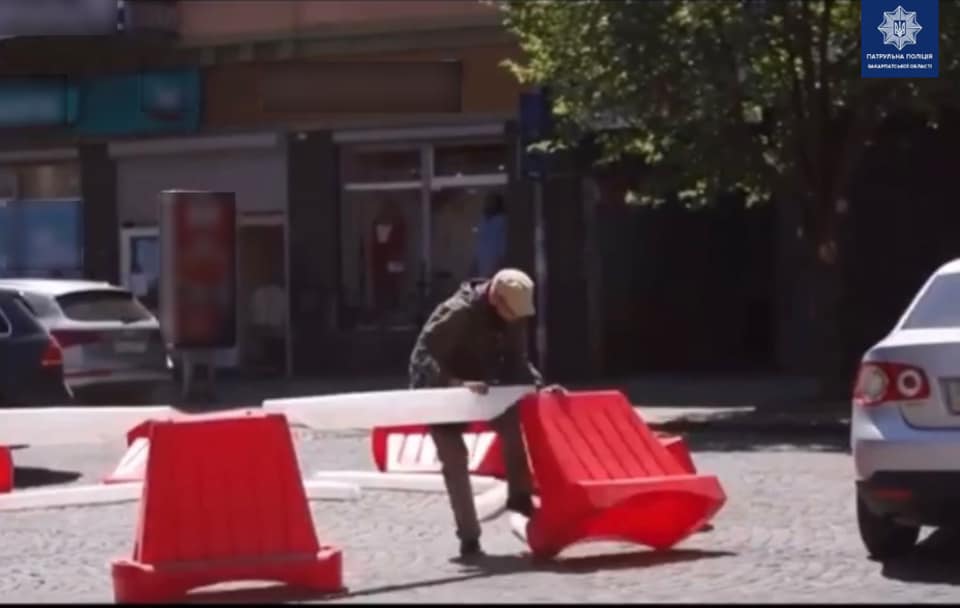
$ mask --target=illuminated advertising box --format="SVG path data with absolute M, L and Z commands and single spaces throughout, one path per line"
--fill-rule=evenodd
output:
M 162 328 L 168 343 L 178 349 L 210 349 L 233 348 L 236 344 L 236 205 L 234 193 L 171 190 L 160 193 L 160 313 Z

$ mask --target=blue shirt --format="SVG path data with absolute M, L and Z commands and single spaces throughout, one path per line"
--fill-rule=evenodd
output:
M 490 277 L 498 270 L 506 254 L 506 214 L 499 214 L 490 218 L 486 218 L 479 228 L 476 243 L 476 262 L 478 275 L 484 277 Z

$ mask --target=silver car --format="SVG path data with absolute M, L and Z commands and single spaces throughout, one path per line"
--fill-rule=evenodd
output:
M 926 282 L 891 332 L 864 355 L 854 390 L 851 424 L 851 444 L 857 479 L 857 516 L 862 539 L 872 556 L 882 559 L 905 553 L 916 543 L 921 526 L 960 525 L 960 424 L 960 263 L 959 259 L 940 267 Z
M 103 282 L 53 279 L 0 279 L 0 286 L 18 292 L 62 348 L 64 377 L 69 391 L 80 401 L 116 400 L 138 402 L 150 399 L 157 388 L 171 380 L 171 364 L 157 319 L 127 290 Z

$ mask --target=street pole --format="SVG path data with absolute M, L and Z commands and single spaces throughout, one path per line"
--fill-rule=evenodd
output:
M 533 187 L 534 217 L 535 231 L 535 270 L 537 290 L 537 312 L 536 341 L 539 371 L 545 374 L 547 365 L 547 324 L 546 320 L 547 282 L 547 265 L 543 195 L 543 178 L 534 180 Z

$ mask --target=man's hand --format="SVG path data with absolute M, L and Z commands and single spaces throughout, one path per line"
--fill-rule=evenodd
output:
M 480 395 L 486 395 L 489 390 L 489 386 L 485 382 L 477 381 L 464 381 L 463 386 L 467 388 L 474 393 Z
M 568 393 L 567 389 L 561 385 L 557 384 L 553 384 L 543 388 L 542 390 L 549 393 L 556 395 L 566 396 Z

